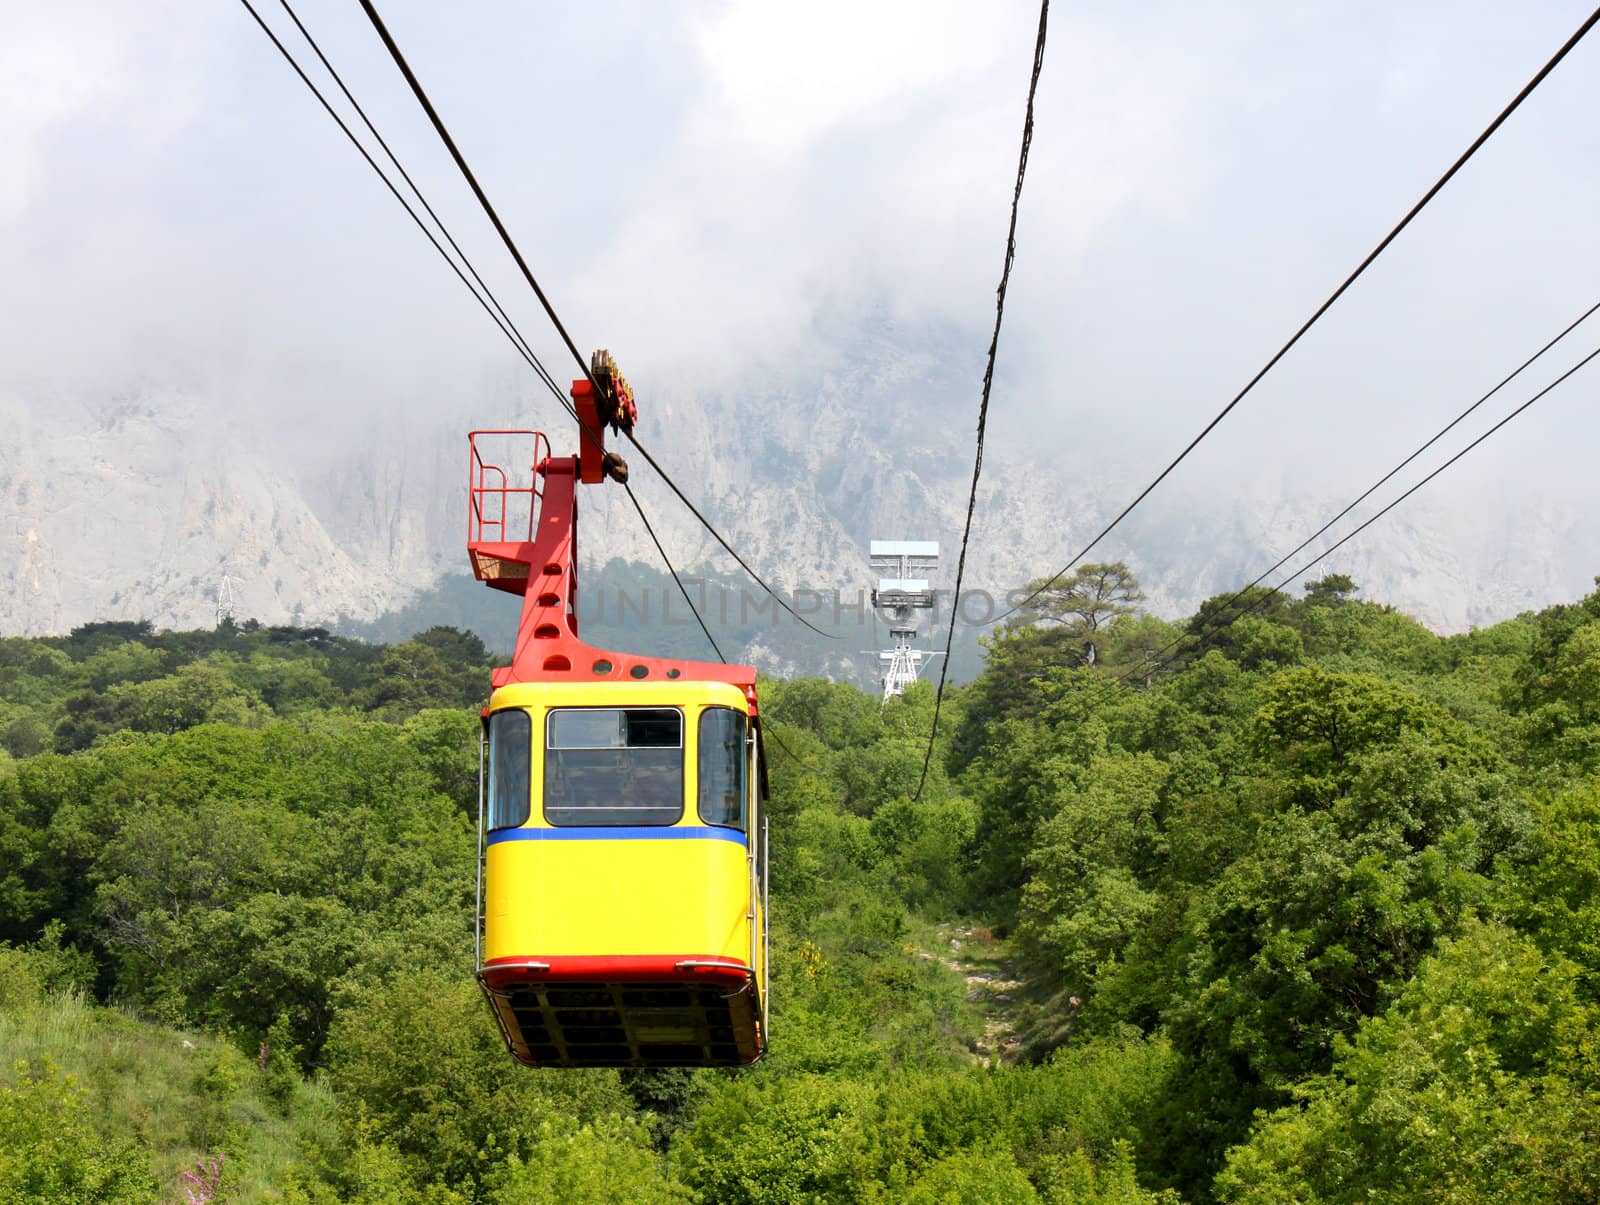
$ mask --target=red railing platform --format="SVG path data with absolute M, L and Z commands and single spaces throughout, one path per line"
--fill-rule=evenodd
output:
M 469 501 L 467 541 L 470 561 L 476 578 L 492 586 L 521 594 L 528 577 L 527 545 L 532 543 L 543 492 L 540 476 L 551 452 L 548 438 L 536 430 L 488 429 L 469 432 Z

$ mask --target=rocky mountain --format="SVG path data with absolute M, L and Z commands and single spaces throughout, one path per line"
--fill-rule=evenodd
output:
M 225 576 L 239 613 L 277 622 L 354 610 L 374 613 L 407 598 L 414 583 L 371 572 L 371 553 L 347 539 L 343 525 L 319 509 L 293 470 L 203 417 L 207 409 L 193 399 L 153 391 L 132 393 L 100 403 L 44 403 L 12 397 L 0 405 L 10 437 L 0 447 L 0 498 L 5 498 L 0 553 L 12 567 L 13 589 L 0 597 L 0 628 L 8 634 L 33 635 L 61 632 L 90 619 L 146 618 L 165 628 L 211 624 Z
M 225 589 L 237 614 L 270 622 L 376 621 L 463 566 L 466 428 L 542 423 L 563 443 L 569 426 L 547 399 L 510 404 L 468 397 L 433 415 L 362 423 L 359 435 L 310 446 L 272 437 L 271 424 L 227 422 L 228 400 L 151 386 L 108 398 L 0 397 L 7 437 L 0 445 L 0 554 L 12 567 L 13 590 L 0 595 L 0 632 L 27 635 L 55 633 L 92 619 L 147 618 L 164 627 L 209 626 Z M 847 609 L 870 580 L 864 549 L 871 537 L 937 538 L 948 554 L 942 584 L 951 585 L 971 472 L 974 371 L 982 351 L 950 335 L 905 335 L 883 320 L 838 355 L 785 375 L 699 393 L 663 386 L 644 398 L 640 438 L 759 571 L 787 591 L 843 592 Z M 1536 483 L 1463 504 L 1448 492 L 1419 495 L 1316 570 L 1349 573 L 1370 597 L 1393 604 L 1441 631 L 1459 630 L 1583 594 L 1599 565 L 1583 505 L 1543 494 Z M 1341 506 L 1345 500 L 1259 478 L 1248 490 L 1211 491 L 1177 482 L 1154 496 L 1093 557 L 1127 560 L 1145 584 L 1154 612 L 1181 616 L 1205 597 L 1248 581 Z M 996 597 L 1061 564 L 1121 509 L 1151 468 L 1069 458 L 1060 441 L 1012 439 L 988 446 L 966 584 Z M 635 455 L 635 487 L 680 569 L 737 573 L 731 561 Z M 625 498 L 612 488 L 584 498 L 585 560 L 660 563 Z M 980 595 L 965 613 L 980 622 L 994 612 Z

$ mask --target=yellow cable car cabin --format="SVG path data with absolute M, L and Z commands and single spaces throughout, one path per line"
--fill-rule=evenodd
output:
M 550 458 L 544 437 L 532 432 L 473 432 L 469 552 L 480 580 L 526 597 L 512 665 L 496 671 L 484 723 L 480 808 L 478 975 L 512 1055 L 529 1066 L 717 1066 L 749 1064 L 763 1055 L 767 1039 L 767 855 L 760 725 L 753 668 L 594 650 L 577 639 L 575 573 L 576 483 L 605 473 L 589 420 L 576 457 Z M 481 453 L 491 437 L 532 439 L 534 484 L 520 489 Z M 595 418 L 586 381 L 573 384 L 581 421 Z M 524 501 L 529 512 L 525 539 L 518 529 Z
M 676 681 L 654 683 L 511 684 L 494 691 L 487 723 L 483 960 L 480 972 L 515 1057 L 534 1065 L 730 1065 L 754 1061 L 764 1046 L 764 846 L 757 798 L 758 744 L 743 692 L 728 683 Z

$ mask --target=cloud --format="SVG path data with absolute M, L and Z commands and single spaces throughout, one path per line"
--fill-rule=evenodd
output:
M 86 30 L 74 30 L 40 11 L 17 11 L 0 46 L 0 127 L 7 135 L 0 143 L 0 221 L 13 220 L 22 214 L 35 194 L 49 139 L 76 114 L 117 90 L 120 61 L 116 39 L 91 23 Z
M 974 407 L 1001 259 L 1037 10 L 1032 3 L 534 8 L 498 5 L 444 9 L 396 0 L 385 13 L 578 340 L 613 347 L 640 384 L 691 390 L 804 372 L 841 351 L 864 314 L 905 334 L 907 356 L 940 339 L 971 355 L 970 382 L 934 404 Z M 993 438 L 1016 447 L 1060 443 L 1147 475 L 1217 411 L 1580 20 L 1578 8 L 1553 0 L 1517 11 L 1438 4 L 1341 8 L 1174 4 L 1054 10 L 997 384 Z M 515 369 L 510 351 L 239 9 L 191 0 L 134 6 L 83 2 L 8 13 L 0 85 L 0 300 L 19 318 L 0 333 L 3 384 L 179 377 L 247 422 L 429 410 L 483 394 Z M 1600 236 L 1588 212 L 1600 181 L 1594 128 L 1596 47 L 1584 46 L 1194 460 L 1218 481 L 1283 472 L 1349 476 L 1384 467 L 1582 309 Z M 560 379 L 564 354 L 357 13 L 327 8 L 304 14 Z M 1519 456 L 1577 457 L 1571 440 L 1504 445 Z
M 696 119 L 698 139 L 708 143 L 737 142 L 751 153 L 778 160 L 791 159 L 813 147 L 819 139 L 846 126 L 888 125 L 936 95 L 979 81 L 1005 50 L 1004 36 L 1021 10 L 988 13 L 953 2 L 923 3 L 899 0 L 866 6 L 831 0 L 801 8 L 750 4 L 728 6 L 688 17 L 706 87 L 703 107 Z

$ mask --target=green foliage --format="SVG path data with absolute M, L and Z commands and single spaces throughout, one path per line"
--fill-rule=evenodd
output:
M 1305 594 L 1305 601 L 1308 606 L 1335 608 L 1343 606 L 1358 589 L 1355 582 L 1348 575 L 1336 574 L 1329 574 L 1319 579 L 1304 582 Z
M 405 743 L 427 771 L 434 791 L 447 797 L 476 822 L 477 786 L 481 725 L 480 716 L 469 710 L 423 710 L 403 723 Z
M 167 677 L 116 685 L 103 692 L 94 691 L 72 696 L 65 701 L 66 716 L 56 728 L 56 745 L 65 750 L 84 749 L 109 732 L 126 731 L 172 734 L 205 723 L 221 723 L 256 727 L 271 714 L 255 693 L 237 684 L 225 666 L 206 661 L 184 665 Z
M 1084 563 L 1071 573 L 1056 579 L 1037 579 L 1026 586 L 1030 600 L 1021 608 L 1031 624 L 1049 623 L 1059 625 L 1066 638 L 1062 647 L 1069 665 L 1093 665 L 1097 662 L 1101 643 L 1100 631 L 1116 618 L 1133 614 L 1144 597 L 1137 580 L 1123 562 L 1102 564 Z
M 952 744 L 952 760 L 963 767 L 981 754 L 1007 720 L 1029 720 L 1040 714 L 1048 699 L 1037 687 L 1054 672 L 1067 671 L 1075 666 L 1074 634 L 1062 626 L 1027 627 L 1000 628 L 982 640 L 988 663 L 984 673 L 965 689 L 965 717 L 951 725 L 956 734 Z M 1076 680 L 1082 690 L 1098 692 L 1099 682 L 1090 671 L 1080 669 L 1070 680 Z
M 1545 949 L 1563 954 L 1579 968 L 1585 995 L 1592 1001 L 1600 1001 L 1600 782 L 1592 780 L 1563 792 L 1540 808 L 1530 857 L 1504 879 L 1503 898 L 1507 911 L 1528 927 Z
M 643 1127 L 621 1118 L 611 1118 L 576 1126 L 545 1121 L 538 1124 L 528 1158 L 513 1156 L 491 1177 L 490 1194 L 499 1205 L 542 1205 L 546 1202 L 560 1202 L 564 1205 L 603 1205 L 619 1201 L 649 1205 L 668 1205 L 693 1199 L 685 1188 L 670 1181 L 660 1158 L 650 1149 Z
M 1080 728 L 1014 720 L 1001 723 L 995 741 L 974 764 L 967 779 L 980 810 L 976 839 L 976 887 L 983 896 L 1005 900 L 1016 892 L 1023 877 L 1023 860 L 1040 824 L 1058 811 L 1063 794 L 1077 786 L 1089 763 L 1105 748 L 1106 733 L 1103 725 L 1092 721 Z
M 1496 761 L 1484 744 L 1440 709 L 1372 675 L 1331 673 L 1313 666 L 1280 676 L 1265 689 L 1255 723 L 1257 745 L 1293 775 L 1296 797 L 1307 803 L 1324 803 L 1349 791 L 1361 755 L 1368 750 L 1394 743 L 1404 731 L 1432 738 L 1442 757 L 1460 764 L 1492 766 Z
M 1138 1183 L 1131 1144 L 1119 1141 L 1106 1161 L 1097 1166 L 1081 1149 L 1062 1155 L 1045 1155 L 1035 1176 L 1041 1199 L 1049 1205 L 1176 1205 L 1182 1199 L 1169 1190 L 1154 1191 L 1144 1188 Z
M 530 1120 L 555 1113 L 584 1123 L 631 1112 L 615 1072 L 526 1072 L 509 1059 L 477 986 L 469 977 L 431 972 L 406 974 L 350 990 L 327 1043 L 331 1082 L 348 1109 L 348 1125 L 369 1122 L 404 1159 L 414 1181 L 468 1190 L 513 1154 L 526 1161 L 536 1144 Z
M 383 966 L 394 944 L 405 945 L 413 962 L 448 956 L 465 929 L 449 910 L 465 908 L 472 881 L 470 823 L 455 804 L 430 790 L 432 775 L 402 734 L 384 725 L 332 725 L 318 732 L 283 725 L 256 733 L 210 726 L 180 733 L 164 744 L 127 747 L 105 754 L 119 765 L 122 784 L 140 783 L 130 798 L 115 801 L 118 824 L 100 842 L 93 863 L 98 934 L 114 958 L 122 989 L 164 1016 L 221 1024 L 261 1036 L 283 1015 L 308 1062 L 315 1060 L 332 1018 L 332 995 L 341 978 L 359 979 L 367 966 Z M 229 768 L 249 768 L 242 797 L 223 789 Z
M 1352 601 L 1322 606 L 1309 597 L 1294 613 L 1294 626 L 1300 632 L 1307 652 L 1342 668 L 1360 669 L 1389 674 L 1401 669 L 1422 670 L 1434 668 L 1441 659 L 1440 640 L 1419 623 L 1391 609 L 1373 603 Z
M 864 1085 L 814 1074 L 761 1083 L 746 1079 L 711 1097 L 673 1152 L 675 1169 L 700 1199 L 728 1205 L 775 1205 L 819 1196 L 842 1200 L 851 1183 L 850 1157 L 865 1141 L 863 1120 L 872 1091 Z
M 1254 1109 L 1279 1106 L 1294 1087 L 1328 1071 L 1338 1045 L 1376 1014 L 1430 953 L 1496 900 L 1526 920 L 1543 942 L 1593 964 L 1588 817 L 1572 793 L 1537 823 L 1523 764 L 1551 782 L 1551 769 L 1587 765 L 1588 633 L 1594 602 L 1542 621 L 1540 640 L 1527 620 L 1446 643 L 1383 606 L 1352 600 L 1353 582 L 1314 582 L 1304 603 L 1272 596 L 1212 600 L 1190 624 L 1202 653 L 1175 676 L 1129 677 L 1138 689 L 1106 689 L 1047 664 L 1045 643 L 1025 629 L 994 641 L 990 670 L 968 690 L 970 765 L 959 782 L 980 806 L 973 884 L 991 916 L 1042 958 L 1043 982 L 1024 1050 L 1132 1025 L 1169 1036 L 1179 1059 L 1133 1140 L 1151 1176 L 1204 1199 L 1225 1148 L 1248 1136 Z
M 405 715 L 425 708 L 468 707 L 482 699 L 485 693 L 480 665 L 452 660 L 462 654 L 461 641 L 427 641 L 420 638 L 387 648 L 378 663 L 376 681 L 362 698 L 367 707 L 386 715 Z
M 0 1012 L 0 1067 L 61 1068 L 51 1092 L 69 1082 L 73 1088 L 59 1129 L 61 1141 L 75 1143 L 95 1157 L 136 1167 L 142 1184 L 153 1174 L 165 1190 L 140 1189 L 132 1200 L 181 1200 L 180 1172 L 204 1156 L 223 1155 L 227 1181 L 246 1200 L 256 1200 L 332 1157 L 327 1144 L 336 1133 L 331 1094 L 295 1075 L 286 1092 L 273 1097 L 255 1063 L 232 1048 L 191 1031 L 176 1032 L 88 1002 L 79 995 L 47 992 L 29 1002 L 9 1001 Z M 0 1122 L 0 1147 L 12 1130 Z M 0 1174 L 0 1200 L 15 1200 L 3 1194 L 7 1180 Z M 38 1106 L 40 1125 L 50 1114 Z M 0 1083 L 15 1083 L 0 1073 Z
M 1594 1010 L 1577 997 L 1575 968 L 1500 927 L 1475 923 L 1426 962 L 1385 1013 L 1363 1024 L 1353 1043 L 1341 1044 L 1332 1071 L 1295 1088 L 1297 1102 L 1264 1118 L 1249 1143 L 1234 1151 L 1217 1182 L 1224 1199 L 1238 1201 L 1305 1200 L 1407 1202 L 1425 1199 L 1522 1202 L 1567 1201 L 1589 1197 L 1600 1184 L 1600 1099 Z
M 1024 864 L 1030 876 L 1022 892 L 1019 933 L 1052 958 L 1068 984 L 1085 995 L 1099 965 L 1116 957 L 1147 919 L 1157 900 L 1147 888 L 1163 849 L 1157 822 L 1168 768 L 1151 755 L 1119 752 L 1100 755 L 1089 763 L 1080 788 L 1064 794 L 1059 811 L 1042 825 Z
M 155 1201 L 158 1190 L 148 1162 L 131 1142 L 109 1142 L 95 1125 L 86 1092 L 47 1059 L 34 1063 L 19 1063 L 0 1079 L 0 1198 L 10 1202 L 59 1202 L 63 1205 L 119 1205 Z
M 0 638 L 0 698 L 12 703 L 38 705 L 51 696 L 59 681 L 71 671 L 73 662 L 67 654 L 43 642 L 12 637 Z
M 1181 625 L 1132 612 L 1133 594 L 1054 598 L 1058 613 L 991 637 L 985 673 L 948 697 L 926 786 L 917 794 L 934 693 L 923 684 L 887 705 L 845 684 L 762 680 L 772 842 L 772 1050 L 760 1066 L 735 1072 L 530 1073 L 510 1061 L 470 975 L 473 845 L 486 649 L 470 634 L 441 626 L 383 648 L 308 629 L 224 625 L 213 632 L 167 633 L 136 622 L 89 625 L 57 640 L 0 640 L 0 1066 L 27 1066 L 4 1083 L 0 1179 L 31 1159 L 80 1199 L 171 1199 L 196 1159 L 221 1156 L 238 1199 L 455 1205 L 543 1200 L 772 1201 L 1578 1200 L 1600 1191 L 1600 910 L 1600 596 L 1443 640 L 1334 575 L 1308 584 L 1305 598 L 1219 596 Z
M 1304 643 L 1300 633 L 1289 625 L 1274 623 L 1254 615 L 1244 615 L 1231 625 L 1230 632 L 1239 664 L 1247 670 L 1266 670 L 1296 665 L 1304 658 Z
M 902 795 L 889 801 L 874 813 L 869 830 L 876 845 L 892 867 L 896 892 L 911 906 L 937 916 L 966 902 L 966 878 L 978 820 L 978 806 L 963 798 L 919 802 Z
M 1135 1117 L 1160 1095 L 1173 1054 L 1165 1046 L 1125 1036 L 1093 1044 L 1042 1067 L 922 1072 L 873 1081 L 812 1074 L 741 1077 L 715 1091 L 671 1152 L 675 1169 L 701 1200 L 742 1202 L 808 1200 L 846 1201 L 947 1200 L 955 1193 L 979 1201 L 1094 1200 L 1098 1191 L 1113 1200 L 1154 1200 L 1136 1186 L 1130 1141 L 1137 1133 Z
M 1028 1205 L 1041 1199 L 1028 1178 L 1018 1166 L 1011 1152 L 1002 1147 L 993 1149 L 973 1149 L 956 1151 L 939 1159 L 911 1184 L 901 1199 L 911 1205 L 964 1205 L 968 1202 L 981 1202 L 987 1205 Z
M 1216 596 L 1202 602 L 1187 626 L 1191 639 L 1189 649 L 1200 656 L 1214 649 L 1237 660 L 1241 630 L 1238 625 L 1244 618 L 1253 618 L 1274 626 L 1292 626 L 1293 604 L 1285 595 L 1260 586 L 1250 586 L 1238 591 Z
M 1140 614 L 1119 615 L 1102 631 L 1101 654 L 1096 664 L 1148 689 L 1166 669 L 1163 658 L 1180 644 L 1183 634 L 1181 626 L 1155 616 Z
M 126 683 L 139 683 L 164 676 L 170 658 L 166 652 L 137 641 L 130 641 L 120 645 L 100 649 L 81 661 L 79 671 L 88 686 L 97 691 L 104 691 L 113 686 Z
M 851 687 L 816 679 L 786 681 L 766 679 L 761 682 L 763 716 L 766 720 L 794 726 L 812 734 L 828 748 L 835 751 L 871 744 L 882 731 L 882 713 L 877 701 Z

